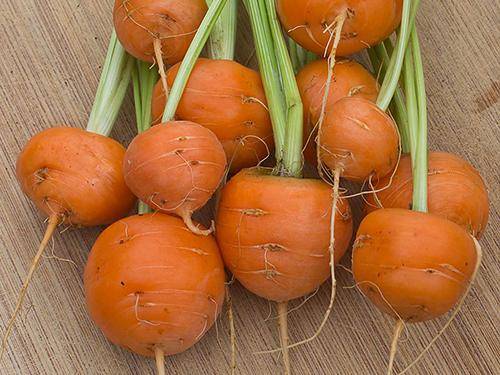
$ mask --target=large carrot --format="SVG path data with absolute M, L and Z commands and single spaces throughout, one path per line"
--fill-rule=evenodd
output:
M 353 273 L 358 286 L 375 305 L 398 319 L 394 333 L 388 369 L 388 374 L 392 373 L 398 340 L 404 326 L 404 322 L 419 322 L 435 318 L 447 312 L 457 304 L 461 305 L 479 268 L 482 254 L 480 247 L 471 235 L 464 229 L 451 221 L 428 212 L 428 162 L 427 139 L 427 117 L 424 78 L 418 38 L 414 28 L 411 35 L 411 48 L 406 52 L 405 61 L 405 90 L 408 103 L 408 123 L 412 153 L 413 185 L 412 211 L 403 209 L 388 208 L 374 211 L 364 219 L 358 231 L 353 252 Z M 443 328 L 424 351 L 434 342 L 449 324 L 458 311 L 458 307 Z
M 129 83 L 133 61 L 122 48 L 113 32 L 95 100 L 86 130 L 62 126 L 52 128 L 39 133 L 29 140 L 19 155 L 16 166 L 16 175 L 23 192 L 31 199 L 40 211 L 48 217 L 48 225 L 43 239 L 34 258 L 17 300 L 16 306 L 12 316 L 7 324 L 2 340 L 0 360 L 6 350 L 7 340 L 22 306 L 29 285 L 50 239 L 60 224 L 72 226 L 95 226 L 108 224 L 126 215 L 132 208 L 135 198 L 125 184 L 121 168 L 125 150 L 119 143 L 108 137 L 115 122 Z
M 165 213 L 172 213 L 182 217 L 187 226 L 195 233 L 206 235 L 212 230 L 201 230 L 191 220 L 192 213 L 203 206 L 213 194 L 222 180 L 226 167 L 226 157 L 222 146 L 216 136 L 208 129 L 196 123 L 185 121 L 172 121 L 189 76 L 213 26 L 225 5 L 226 0 L 217 0 L 211 5 L 194 38 L 180 67 L 167 102 L 163 118 L 164 123 L 147 130 L 134 138 L 126 152 L 123 166 L 126 183 L 136 196 L 155 210 Z
M 272 120 L 275 142 L 276 167 L 272 170 L 257 168 L 242 171 L 232 178 L 222 191 L 216 222 L 216 235 L 227 267 L 246 288 L 264 298 L 277 302 L 280 324 L 280 335 L 285 371 L 290 372 L 286 318 L 288 301 L 305 295 L 314 291 L 333 273 L 334 261 L 340 259 L 346 249 L 352 233 L 352 223 L 349 205 L 341 199 L 336 207 L 331 208 L 331 191 L 327 184 L 317 180 L 302 179 L 302 134 L 303 108 L 291 63 L 277 18 L 274 1 L 247 0 L 245 4 L 249 13 L 262 77 Z M 334 229 L 338 240 L 334 245 L 330 240 L 330 224 L 333 211 L 339 225 Z
M 85 268 L 84 281 L 88 310 L 92 318 L 110 341 L 141 355 L 158 358 L 160 374 L 164 356 L 174 355 L 188 349 L 201 339 L 214 323 L 221 310 L 224 299 L 224 267 L 214 238 L 194 235 L 180 219 L 167 215 L 156 213 L 129 217 L 113 224 L 102 233 L 93 247 Z

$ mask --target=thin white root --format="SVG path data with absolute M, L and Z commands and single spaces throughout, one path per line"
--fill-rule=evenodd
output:
M 277 304 L 279 320 L 278 319 L 280 336 L 281 351 L 283 356 L 283 360 L 284 370 L 285 375 L 291 375 L 291 370 L 289 354 L 288 337 L 288 331 L 287 312 L 288 302 L 281 302 Z
M 231 356 L 231 374 L 234 375 L 236 372 L 237 367 L 236 356 L 236 334 L 233 309 L 232 300 L 229 287 L 230 286 L 226 285 L 226 301 L 228 309 L 228 319 L 230 331 Z
M 387 375 L 392 375 L 393 373 L 393 369 L 395 358 L 397 352 L 398 344 L 400 337 L 404 329 L 404 324 L 403 320 L 398 320 L 395 326 L 393 337 L 391 345 L 390 355 L 387 373 Z
M 154 47 L 155 56 L 158 66 L 158 70 L 161 80 L 163 88 L 165 95 L 165 100 L 168 100 L 169 93 L 169 89 L 163 60 L 162 47 L 162 43 L 161 39 L 157 38 L 155 38 L 153 43 Z
M 326 108 L 330 91 L 331 84 L 333 79 L 333 72 L 336 61 L 336 53 L 341 37 L 341 32 L 345 21 L 347 17 L 347 11 L 344 11 L 337 16 L 332 24 L 336 26 L 332 32 L 329 27 L 326 31 L 330 32 L 332 37 L 334 38 L 332 48 L 327 60 L 328 64 L 328 68 L 327 79 L 325 85 L 325 92 L 322 101 L 320 117 L 315 127 L 318 133 L 317 138 L 317 164 L 318 172 L 321 178 L 324 179 L 321 158 L 320 145 L 321 143 L 320 138 L 321 130 L 326 113 Z M 327 51 L 329 42 L 325 50 L 325 56 Z
M 197 235 L 206 236 L 207 236 L 211 235 L 214 231 L 215 230 L 214 226 L 214 222 L 212 220 L 211 227 L 208 229 L 204 230 L 200 229 L 197 225 L 195 225 L 192 219 L 192 213 L 190 212 L 186 212 L 182 214 L 182 218 L 185 224 L 191 232 L 192 232 Z
M 165 375 L 165 356 L 164 351 L 160 347 L 156 346 L 154 350 L 155 354 L 155 358 L 157 371 L 157 375 Z
M 334 172 L 334 181 L 332 205 L 332 213 L 330 225 L 330 238 L 329 249 L 331 277 L 331 293 L 328 307 L 325 312 L 321 323 L 315 333 L 310 337 L 301 341 L 288 346 L 288 349 L 292 349 L 305 344 L 312 342 L 320 335 L 330 316 L 334 304 L 336 293 L 335 257 L 334 247 L 335 245 L 335 216 L 337 209 L 339 195 L 340 177 L 341 170 L 338 167 Z M 281 349 L 274 349 L 274 350 L 258 352 L 257 354 L 275 353 Z
M 40 244 L 37 252 L 32 262 L 27 276 L 19 293 L 15 309 L 11 317 L 8 322 L 2 341 L 0 352 L 0 363 L 6 350 L 7 342 L 13 327 L 13 326 L 22 306 L 27 293 L 27 291 L 33 276 L 46 249 L 48 244 L 61 220 L 58 215 L 55 214 L 49 217 L 48 224 L 43 238 Z
M 479 269 L 481 265 L 483 254 L 482 249 L 478 241 L 473 237 L 472 237 L 474 241 L 477 255 L 477 259 L 476 266 L 472 275 L 471 280 L 465 292 L 461 298 L 456 308 L 448 320 L 438 333 L 421 352 L 414 361 L 413 361 L 402 371 L 397 375 L 401 375 L 406 373 L 416 364 L 420 361 L 420 360 L 428 351 L 433 345 L 442 335 L 451 324 L 454 320 L 460 311 L 463 304 L 470 291 L 478 273 Z

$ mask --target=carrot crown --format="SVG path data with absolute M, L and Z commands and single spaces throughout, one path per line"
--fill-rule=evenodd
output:
M 110 40 L 105 61 L 92 110 L 88 121 L 87 130 L 88 131 L 108 136 L 112 130 L 121 107 L 130 82 L 134 58 L 128 55 L 118 40 L 115 31 L 113 30 Z

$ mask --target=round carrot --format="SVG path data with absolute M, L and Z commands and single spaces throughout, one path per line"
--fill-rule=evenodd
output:
M 475 269 L 478 260 L 474 242 L 471 236 L 457 224 L 435 215 L 402 209 L 380 209 L 369 214 L 360 225 L 353 248 L 353 273 L 358 286 L 367 297 L 381 310 L 406 322 L 419 322 L 435 318 L 449 311 L 458 301 L 467 288 Z
M 236 278 L 249 290 L 258 295 L 271 301 L 284 302 L 298 298 L 312 292 L 330 277 L 329 254 L 331 210 L 331 188 L 325 183 L 319 180 L 280 177 L 271 175 L 268 171 L 261 169 L 248 169 L 242 171 L 232 178 L 222 191 L 216 222 L 216 235 L 226 265 Z M 353 226 L 350 208 L 347 201 L 340 199 L 336 212 L 335 241 L 335 262 L 337 263 L 346 251 L 351 239 Z
M 304 107 L 304 142 L 306 145 L 304 152 L 305 159 L 309 162 L 315 165 L 317 162 L 316 141 L 317 133 L 316 125 L 320 117 L 323 98 L 325 94 L 325 87 L 328 77 L 328 63 L 325 59 L 320 59 L 307 64 L 297 75 L 297 82 Z M 333 78 L 329 90 L 325 110 L 329 111 L 338 100 L 344 97 L 361 97 L 374 102 L 377 98 L 378 90 L 377 82 L 373 76 L 360 64 L 352 60 L 339 60 L 335 65 L 333 69 Z
M 401 18 L 402 0 L 355 0 L 341 1 L 319 0 L 313 2 L 304 0 L 277 0 L 277 8 L 280 19 L 287 33 L 299 44 L 308 50 L 323 55 L 328 55 L 332 47 L 331 41 L 333 29 L 340 16 L 344 17 L 345 21 L 342 32 L 342 37 L 337 49 L 337 55 L 342 56 L 353 54 L 378 43 L 390 35 L 397 27 Z
M 442 152 L 430 152 L 429 157 L 428 180 L 428 205 L 429 212 L 439 215 L 464 227 L 475 237 L 479 239 L 482 235 L 487 225 L 489 214 L 489 202 L 487 190 L 483 180 L 475 168 L 464 160 L 453 154 Z M 401 208 L 412 209 L 413 180 L 410 155 L 405 155 L 401 160 L 391 183 L 389 177 L 384 178 L 374 185 L 373 190 L 377 192 L 367 197 L 366 211 L 371 212 L 381 207 L 388 208 Z
M 151 62 L 158 61 L 158 55 L 168 64 L 175 64 L 183 58 L 207 10 L 205 0 L 115 0 L 113 15 L 114 25 L 119 39 L 128 53 L 140 60 Z M 159 52 L 154 50 L 159 48 Z
M 232 172 L 236 172 L 243 168 L 257 165 L 260 161 L 266 157 L 273 148 L 272 128 L 266 105 L 266 99 L 259 74 L 253 70 L 245 67 L 238 63 L 230 60 L 216 60 L 199 58 L 190 76 L 176 112 L 176 117 L 181 120 L 193 121 L 211 130 L 222 143 Z M 155 123 L 160 122 L 166 102 L 164 91 L 160 80 L 154 88 L 152 111 Z M 167 80 L 169 87 L 173 84 L 180 65 L 174 65 L 167 73 Z
M 319 154 L 322 162 L 331 170 L 340 170 L 341 176 L 352 181 L 363 182 L 370 178 L 381 178 L 391 173 L 398 162 L 399 150 L 399 137 L 395 123 L 389 116 L 372 102 L 364 98 L 346 97 L 336 102 L 332 110 L 326 113 L 323 123 L 319 131 Z
M 123 217 L 129 213 L 136 199 L 125 184 L 122 172 L 122 167 L 125 150 L 123 146 L 110 138 L 80 129 L 68 127 L 56 127 L 38 133 L 27 143 L 18 157 L 16 169 L 17 178 L 24 192 L 36 204 L 37 208 L 49 216 L 57 216 L 61 222 L 76 226 L 93 226 L 109 224 Z
M 216 136 L 208 129 L 192 122 L 184 121 L 170 121 L 154 127 L 136 136 L 127 149 L 123 163 L 124 174 L 126 183 L 138 198 L 155 210 L 166 213 L 173 213 L 183 218 L 192 230 L 197 231 L 196 227 L 191 222 L 192 213 L 206 204 L 219 185 L 223 177 L 226 166 L 226 159 L 224 151 Z
M 198 236 L 189 231 L 180 219 L 157 213 L 130 217 L 121 220 L 107 228 L 99 237 L 92 249 L 84 273 L 85 293 L 89 314 L 110 341 L 141 355 L 153 357 L 157 349 L 165 355 L 173 355 L 187 350 L 197 342 L 215 322 L 224 301 L 224 269 L 215 240 L 211 237 Z

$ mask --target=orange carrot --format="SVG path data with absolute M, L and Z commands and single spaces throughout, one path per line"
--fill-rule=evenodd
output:
M 157 350 L 162 356 L 176 354 L 187 350 L 203 337 L 217 319 L 224 301 L 224 269 L 215 240 L 211 237 L 198 236 L 190 232 L 179 218 L 157 213 L 129 217 L 119 221 L 107 228 L 99 237 L 92 249 L 85 270 L 84 278 L 85 294 L 89 313 L 97 325 L 112 342 L 141 355 L 155 357 Z
M 199 58 L 190 76 L 176 112 L 176 117 L 181 120 L 193 121 L 211 130 L 217 137 L 223 145 L 232 172 L 236 172 L 243 168 L 257 165 L 262 160 L 272 151 L 273 147 L 272 129 L 261 79 L 258 73 L 231 60 L 215 60 Z M 158 81 L 153 96 L 152 114 L 156 124 L 161 121 L 166 100 L 162 84 Z M 175 65 L 167 73 L 168 86 L 172 86 L 180 65 Z
M 402 0 L 358 0 L 340 1 L 318 0 L 313 2 L 304 0 L 277 0 L 277 8 L 282 24 L 289 35 L 299 44 L 310 51 L 327 56 L 332 48 L 331 42 L 333 27 L 340 15 L 346 19 L 342 32 L 342 37 L 337 50 L 338 56 L 345 56 L 353 54 L 378 43 L 390 35 L 397 27 L 401 19 Z
M 428 183 L 428 208 L 429 212 L 439 215 L 464 227 L 475 237 L 480 239 L 487 225 L 489 213 L 489 201 L 486 187 L 482 178 L 475 168 L 464 160 L 453 154 L 441 152 L 431 152 L 429 156 Z M 401 160 L 391 184 L 388 177 L 384 178 L 374 185 L 373 190 L 378 192 L 368 196 L 366 207 L 368 213 L 381 207 L 388 208 L 401 208 L 412 209 L 413 180 L 410 155 L 405 155 Z
M 297 75 L 297 82 L 303 103 L 304 107 L 304 142 L 306 146 L 304 151 L 304 155 L 307 161 L 315 165 L 317 162 L 316 141 L 317 133 L 316 125 L 320 117 L 323 98 L 325 94 L 325 88 L 328 77 L 328 63 L 325 59 L 320 59 L 307 64 Z M 371 101 L 375 101 L 377 97 L 378 91 L 377 81 L 362 65 L 352 60 L 339 60 L 335 65 L 332 72 L 333 78 L 328 92 L 325 110 L 329 111 L 337 101 L 345 97 L 361 97 Z

